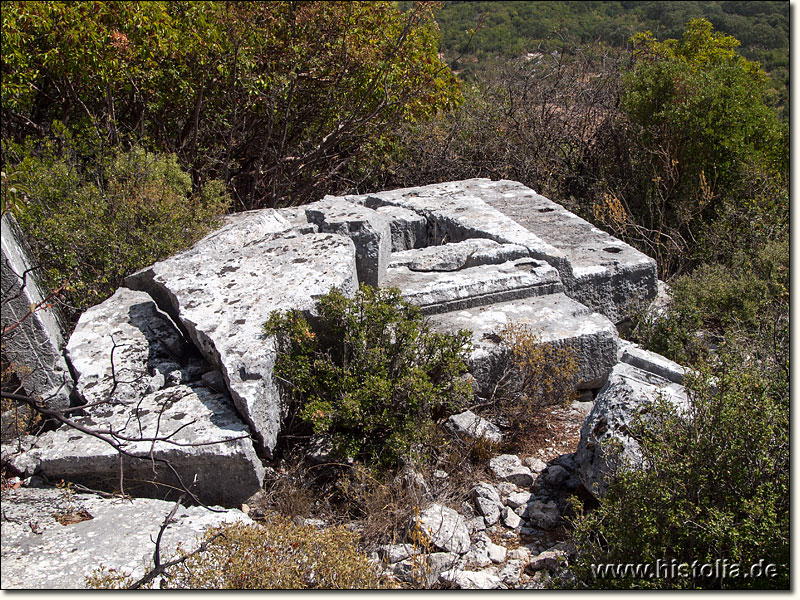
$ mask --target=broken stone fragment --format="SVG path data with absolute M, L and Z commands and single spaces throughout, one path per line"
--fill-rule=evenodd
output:
M 510 482 L 522 488 L 528 488 L 533 485 L 534 479 L 533 475 L 527 467 L 523 466 L 518 456 L 507 454 L 492 457 L 489 462 L 490 469 L 498 480 Z
M 470 536 L 464 517 L 454 510 L 439 504 L 434 503 L 412 519 L 408 535 L 419 535 L 425 543 L 446 552 L 453 552 L 457 554 L 464 554 L 470 549 Z
M 427 219 L 414 211 L 394 206 L 377 207 L 376 211 L 389 218 L 392 243 L 392 252 L 396 253 L 411 249 L 424 247 L 428 245 L 427 232 Z
M 445 427 L 454 433 L 466 439 L 475 440 L 481 439 L 496 443 L 502 442 L 502 434 L 497 426 L 468 410 L 455 415 L 450 416 L 445 423 Z
M 20 488 L 3 492 L 2 555 L 2 589 L 82 589 L 87 587 L 87 578 L 102 566 L 118 573 L 128 573 L 133 580 L 141 578 L 152 561 L 155 539 L 164 520 L 176 503 L 154 499 L 132 498 L 106 498 L 54 489 Z M 204 507 L 179 507 L 170 525 L 164 531 L 161 541 L 161 560 L 168 560 L 177 555 L 179 544 L 183 552 L 192 552 L 198 547 L 203 533 L 207 528 L 233 522 L 253 523 L 246 515 L 238 510 L 213 512 Z M 85 519 L 65 526 L 61 523 L 68 514 Z

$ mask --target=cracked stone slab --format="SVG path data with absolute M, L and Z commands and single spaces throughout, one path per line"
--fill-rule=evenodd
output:
M 688 407 L 688 399 L 683 386 L 626 363 L 619 363 L 614 368 L 608 380 L 597 396 L 593 407 L 581 429 L 581 436 L 575 456 L 578 476 L 585 488 L 600 498 L 606 493 L 609 479 L 617 468 L 642 468 L 643 459 L 638 442 L 630 435 L 630 430 L 637 416 L 650 407 L 660 398 L 667 402 L 683 413 Z
M 292 308 L 313 312 L 317 299 L 335 287 L 347 295 L 354 295 L 357 289 L 355 249 L 350 238 L 328 233 L 302 235 L 290 230 L 263 235 L 238 244 L 235 236 L 210 235 L 189 250 L 157 263 L 126 278 L 127 287 L 148 292 L 163 310 L 186 331 L 188 337 L 210 363 L 221 372 L 239 412 L 248 422 L 264 449 L 269 453 L 275 447 L 283 411 L 279 390 L 272 374 L 276 356 L 275 340 L 262 330 L 272 311 Z
M 86 579 L 101 566 L 129 574 L 134 580 L 140 578 L 152 564 L 155 539 L 163 522 L 174 506 L 173 502 L 151 499 L 110 499 L 88 494 L 66 494 L 63 490 L 49 489 L 21 488 L 2 492 L 2 589 L 83 589 L 87 587 Z M 175 555 L 179 544 L 187 551 L 195 550 L 205 529 L 233 522 L 253 522 L 239 510 L 212 512 L 202 507 L 180 507 L 176 513 L 173 522 L 166 530 L 162 539 L 162 559 L 168 559 Z M 89 519 L 66 525 L 56 519 L 75 513 L 90 515 Z
M 399 288 L 404 298 L 421 309 L 424 314 L 434 314 L 511 300 L 556 293 L 563 290 L 557 271 L 547 263 L 529 258 L 504 263 L 477 266 L 453 272 L 413 271 L 406 267 L 397 267 L 388 270 L 384 286 Z
M 389 218 L 392 244 L 391 252 L 397 252 L 428 246 L 427 218 L 413 211 L 395 206 L 384 206 L 374 209 L 379 213 Z
M 562 293 L 556 293 L 433 315 L 428 318 L 434 330 L 451 333 L 464 329 L 471 331 L 473 348 L 470 358 L 470 370 L 478 384 L 478 391 L 481 396 L 489 393 L 501 375 L 510 350 L 502 342 L 500 334 L 510 324 L 523 325 L 539 338 L 540 343 L 555 348 L 569 348 L 577 360 L 576 387 L 580 389 L 591 389 L 600 387 L 617 361 L 618 333 L 611 321 Z

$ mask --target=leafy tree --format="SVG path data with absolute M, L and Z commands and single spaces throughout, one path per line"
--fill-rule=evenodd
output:
M 26 134 L 46 135 L 56 119 L 71 128 L 93 128 L 115 144 L 131 140 L 148 148 L 174 153 L 185 168 L 191 168 L 195 189 L 211 178 L 222 178 L 243 208 L 309 200 L 348 180 L 348 167 L 358 158 L 366 160 L 385 143 L 386 128 L 397 122 L 423 118 L 459 99 L 457 82 L 446 66 L 437 58 L 437 37 L 430 4 L 422 3 L 402 14 L 389 2 L 11 2 L 3 6 L 3 135 L 20 141 Z

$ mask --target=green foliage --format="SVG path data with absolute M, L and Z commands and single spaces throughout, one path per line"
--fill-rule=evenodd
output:
M 220 182 L 209 181 L 196 195 L 192 193 L 191 179 L 180 167 L 174 155 L 153 154 L 135 146 L 128 151 L 105 149 L 90 141 L 73 137 L 65 130 L 56 142 L 43 141 L 36 149 L 31 141 L 25 146 L 6 146 L 5 150 L 17 159 L 12 167 L 14 180 L 25 190 L 24 202 L 15 201 L 13 208 L 21 226 L 28 235 L 37 261 L 44 267 L 44 284 L 47 290 L 66 285 L 65 300 L 73 316 L 109 296 L 129 274 L 188 246 L 207 230 L 216 217 L 224 213 L 229 201 Z M 86 161 L 88 147 L 96 155 Z
M 166 589 L 373 589 L 386 587 L 367 558 L 358 548 L 356 535 L 343 527 L 333 527 L 320 531 L 312 527 L 295 525 L 287 518 L 273 514 L 262 523 L 254 524 L 234 523 L 208 529 L 203 538 L 209 545 L 205 551 L 190 556 L 185 562 L 169 568 L 164 577 Z M 125 588 L 133 583 L 129 574 L 101 568 L 88 578 L 88 586 L 95 588 Z
M 726 354 L 714 369 L 707 368 L 689 383 L 690 409 L 684 416 L 665 405 L 656 405 L 645 424 L 640 422 L 631 431 L 642 447 L 646 470 L 621 470 L 598 508 L 579 516 L 574 533 L 580 559 L 574 570 L 582 582 L 590 587 L 655 588 L 787 588 L 789 548 L 789 418 L 788 369 L 766 370 L 743 365 L 741 358 Z M 652 579 L 620 578 L 593 578 L 592 563 L 655 563 L 659 559 L 666 561 L 712 563 L 719 558 L 743 564 L 743 572 L 760 560 L 779 565 L 778 578 L 733 579 L 673 578 Z
M 458 85 L 448 68 L 437 57 L 437 37 L 429 4 L 422 3 L 403 15 L 389 2 L 125 2 L 5 2 L 2 33 L 3 136 L 18 140 L 30 133 L 44 134 L 55 120 L 77 127 L 92 127 L 115 144 L 129 136 L 148 149 L 174 153 L 185 169 L 191 167 L 195 188 L 210 179 L 221 178 L 240 204 L 246 208 L 315 199 L 342 182 L 347 166 L 359 158 L 369 162 L 366 147 L 380 145 L 390 124 L 424 118 L 459 100 Z
M 297 416 L 317 433 L 330 435 L 336 455 L 362 459 L 369 464 L 391 467 L 408 457 L 410 450 L 430 437 L 435 421 L 461 405 L 471 394 L 470 383 L 465 379 L 469 334 L 463 331 L 456 335 L 433 333 L 417 308 L 403 300 L 398 289 L 385 290 L 362 286 L 352 300 L 336 289 L 319 299 L 319 319 L 310 320 L 300 311 L 274 312 L 266 325 L 267 334 L 276 336 L 279 352 L 274 370 L 291 399 L 289 423 Z

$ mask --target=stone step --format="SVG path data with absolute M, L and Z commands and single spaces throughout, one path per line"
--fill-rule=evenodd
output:
M 451 333 L 462 329 L 471 330 L 473 347 L 470 359 L 470 371 L 478 383 L 480 396 L 489 396 L 502 373 L 509 350 L 500 337 L 502 330 L 512 324 L 526 326 L 538 339 L 541 344 L 556 348 L 570 348 L 577 360 L 576 388 L 581 389 L 594 389 L 602 386 L 617 359 L 618 334 L 611 321 L 562 293 L 556 293 L 448 312 L 429 317 L 431 325 L 438 331 Z
M 449 272 L 435 271 L 413 271 L 407 266 L 398 266 L 388 269 L 384 287 L 398 287 L 406 299 L 413 304 L 420 307 L 423 313 L 428 315 L 468 309 L 497 303 L 562 292 L 563 286 L 555 269 L 544 262 L 528 258 L 524 258 L 499 264 L 480 265 Z

